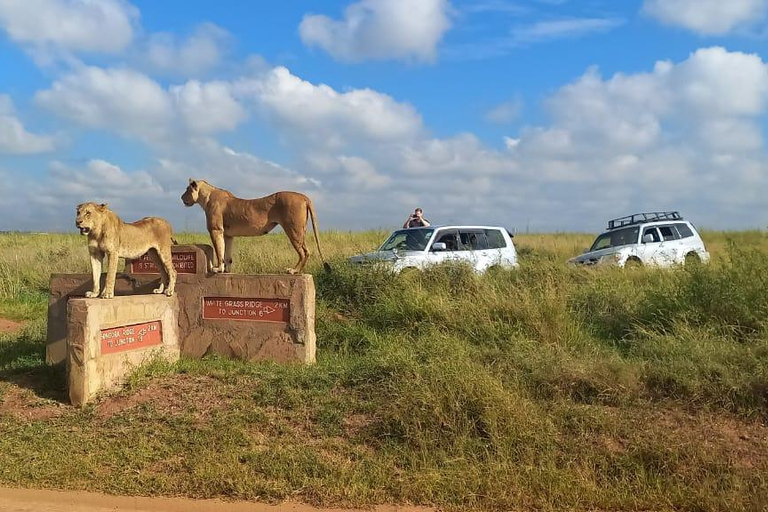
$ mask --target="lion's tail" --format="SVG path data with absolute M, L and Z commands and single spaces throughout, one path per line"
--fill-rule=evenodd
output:
M 321 249 L 319 242 L 318 230 L 317 225 L 315 219 L 315 213 L 313 205 L 310 199 L 307 200 L 307 209 L 312 225 L 315 240 L 319 255 L 323 263 L 324 271 L 330 271 L 331 269 L 330 265 L 326 261 Z

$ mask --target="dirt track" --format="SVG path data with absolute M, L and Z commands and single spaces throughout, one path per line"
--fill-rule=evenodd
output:
M 174 498 L 119 497 L 93 493 L 6 489 L 0 488 L 0 512 L 354 512 L 354 509 L 322 509 L 300 504 L 290 503 L 271 505 L 249 502 L 228 502 L 216 500 L 193 500 Z M 413 507 L 401 507 L 390 506 L 371 509 L 377 512 L 427 512 L 432 509 Z
M 22 324 L 5 318 L 0 318 L 0 333 L 9 333 L 14 332 L 18 330 L 22 327 Z

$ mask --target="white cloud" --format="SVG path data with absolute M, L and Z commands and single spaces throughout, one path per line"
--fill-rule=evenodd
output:
M 324 84 L 316 85 L 297 77 L 284 67 L 276 67 L 260 79 L 240 81 L 235 87 L 238 94 L 251 97 L 281 126 L 290 137 L 313 141 L 327 146 L 344 147 L 349 141 L 364 140 L 379 142 L 388 142 L 412 138 L 422 131 L 422 122 L 418 113 L 411 105 L 399 103 L 389 96 L 369 89 L 355 89 L 341 93 Z
M 283 67 L 277 67 L 256 78 L 242 79 L 234 83 L 221 81 L 202 82 L 194 80 L 165 89 L 146 75 L 130 69 L 104 69 L 96 67 L 83 67 L 55 81 L 49 89 L 38 92 L 35 98 L 38 104 L 69 120 L 90 128 L 107 130 L 151 142 L 163 142 L 172 137 L 205 134 L 234 130 L 248 116 L 240 100 L 248 101 L 271 119 L 287 138 L 326 147 L 343 147 L 355 142 L 390 142 L 416 137 L 422 130 L 421 118 L 413 107 L 371 89 L 354 89 L 341 93 L 324 84 L 316 85 L 299 78 Z
M 113 53 L 121 51 L 131 43 L 134 33 L 134 26 L 138 18 L 138 10 L 126 1 L 122 0 L 0 0 L 0 24 L 6 31 L 12 40 L 36 48 L 51 47 L 57 49 L 76 52 Z
M 151 138 L 165 135 L 169 121 L 173 114 L 172 105 L 168 96 L 161 86 L 145 75 L 129 69 L 104 69 L 96 67 L 84 67 L 55 81 L 49 89 L 37 92 L 34 98 L 38 104 L 63 117 L 90 128 L 105 129 L 123 134 Z
M 209 133 L 223 131 L 232 131 L 247 117 L 243 108 L 232 95 L 229 84 L 224 82 L 215 82 L 201 83 L 197 81 L 190 81 L 183 85 L 171 87 L 170 92 L 185 123 L 192 132 L 199 133 Z
M 259 197 L 281 189 L 301 190 L 313 197 L 324 228 L 397 227 L 415 206 L 422 206 L 431 222 L 481 222 L 542 229 L 600 229 L 607 217 L 648 209 L 679 208 L 696 222 L 709 227 L 751 226 L 767 209 L 762 198 L 768 195 L 768 163 L 761 129 L 768 109 L 768 64 L 757 56 L 713 47 L 696 51 L 682 62 L 660 61 L 647 71 L 604 76 L 595 68 L 553 92 L 544 103 L 550 121 L 524 127 L 492 149 L 471 132 L 442 138 L 430 135 L 415 107 L 371 89 L 340 90 L 306 81 L 281 67 L 232 82 L 192 81 L 172 87 L 119 85 L 142 84 L 147 77 L 125 77 L 114 70 L 100 70 L 108 79 L 97 88 L 98 80 L 81 90 L 62 78 L 49 90 L 63 95 L 38 100 L 47 107 L 60 106 L 71 119 L 98 124 L 134 138 L 151 132 L 153 118 L 136 99 L 128 101 L 135 118 L 112 106 L 94 115 L 62 92 L 79 91 L 94 104 L 118 102 L 135 89 L 156 91 L 158 106 L 148 112 L 166 109 L 157 124 L 184 135 L 155 148 L 159 163 L 149 168 L 129 172 L 97 160 L 69 169 L 80 174 L 63 176 L 86 195 L 98 194 L 99 179 L 112 184 L 119 205 L 121 214 L 130 219 L 151 213 L 169 217 L 178 228 L 204 229 L 200 209 L 184 209 L 178 200 L 188 177 L 204 178 L 243 197 Z M 247 107 L 257 111 L 257 121 L 268 121 L 277 141 L 283 143 L 289 164 L 282 165 L 213 140 L 212 133 L 238 128 Z M 36 202 L 50 197 L 49 218 L 59 223 L 61 200 L 55 207 L 58 180 L 40 180 Z M 134 192 L 125 175 L 153 192 L 146 199 Z M 81 83 L 89 73 L 85 67 L 73 73 Z
M 564 86 L 547 100 L 548 107 L 555 124 L 548 128 L 528 129 L 519 148 L 538 154 L 575 155 L 587 152 L 601 153 L 617 151 L 630 152 L 646 150 L 660 143 L 667 127 L 671 130 L 676 128 L 697 136 L 712 137 L 714 123 L 735 125 L 737 120 L 742 129 L 753 130 L 752 143 L 760 136 L 752 118 L 764 112 L 768 98 L 768 67 L 759 57 L 715 47 L 696 51 L 683 63 L 658 62 L 652 73 L 640 73 L 632 75 L 617 74 L 604 81 L 593 68 L 574 83 Z
M 678 93 L 678 100 L 684 102 L 693 116 L 755 116 L 764 112 L 768 101 L 768 67 L 758 55 L 738 52 L 729 52 L 719 46 L 697 51 L 670 73 L 671 85 Z
M 451 25 L 450 16 L 451 6 L 448 0 L 361 0 L 348 6 L 341 22 L 322 15 L 305 15 L 299 27 L 300 38 L 307 45 L 320 47 L 337 59 L 352 62 L 367 60 L 402 59 L 429 61 L 435 58 L 438 44 Z
M 607 32 L 624 24 L 626 20 L 616 17 L 593 17 L 589 18 L 565 18 L 540 21 L 530 24 L 520 24 L 512 27 L 507 35 L 450 46 L 442 52 L 447 58 L 455 60 L 476 60 L 492 58 L 503 56 L 520 48 L 565 39 L 574 39 Z
M 342 169 L 346 179 L 344 181 L 352 188 L 358 190 L 369 190 L 382 189 L 391 183 L 391 177 L 380 174 L 372 164 L 364 158 L 352 156 L 345 156 L 343 155 L 338 157 L 338 161 Z
M 225 82 L 206 82 L 192 81 L 166 90 L 151 78 L 134 70 L 121 68 L 105 69 L 94 67 L 83 67 L 55 81 L 49 89 L 40 91 L 34 96 L 37 103 L 58 115 L 88 128 L 109 130 L 125 136 L 137 138 L 154 143 L 166 142 L 170 138 L 232 130 L 246 118 L 245 111 L 231 94 L 229 85 Z
M 193 34 L 185 39 L 181 39 L 173 34 L 164 32 L 152 34 L 147 40 L 144 46 L 145 57 L 149 64 L 154 70 L 174 75 L 189 76 L 197 76 L 217 67 L 225 53 L 230 36 L 227 31 L 211 23 L 207 23 L 196 28 Z
M 163 189 L 149 173 L 142 171 L 128 173 L 116 165 L 101 159 L 88 160 L 83 167 L 73 167 L 58 161 L 52 162 L 50 172 L 51 180 L 50 193 L 55 197 L 71 199 L 74 203 L 87 201 L 108 202 L 134 201 L 139 198 L 146 199 L 156 199 L 164 195 Z
M 645 0 L 642 8 L 645 13 L 667 25 L 680 26 L 703 35 L 724 35 L 740 27 L 753 25 L 765 19 L 768 8 L 768 0 Z
M 0 93 L 0 153 L 21 154 L 30 154 L 46 152 L 54 150 L 54 139 L 49 136 L 38 135 L 28 132 L 24 127 L 20 120 L 16 117 L 11 97 Z
M 576 38 L 591 34 L 609 31 L 623 24 L 624 20 L 616 18 L 567 18 L 537 22 L 531 25 L 515 27 L 512 31 L 511 45 L 524 45 L 560 39 Z
M 93 159 L 80 164 L 53 161 L 44 179 L 28 180 L 21 188 L 29 191 L 28 203 L 35 205 L 35 216 L 18 229 L 74 230 L 74 205 L 85 201 L 106 202 L 126 223 L 150 215 L 160 216 L 170 221 L 177 231 L 185 230 L 204 231 L 205 221 L 201 208 L 185 208 L 180 199 L 189 178 L 205 179 L 217 187 L 228 189 L 242 197 L 260 197 L 278 190 L 296 190 L 310 193 L 314 199 L 322 200 L 318 182 L 280 165 L 222 145 L 210 139 L 202 138 L 179 149 L 177 158 L 161 158 L 153 165 L 145 169 L 127 170 L 116 164 L 102 159 Z
M 484 147 L 480 140 L 473 134 L 465 133 L 446 139 L 426 139 L 404 146 L 400 154 L 400 167 L 405 174 L 428 176 L 432 177 L 449 174 L 453 177 L 460 175 L 468 176 L 479 174 L 487 176 L 497 174 L 508 174 L 513 171 L 516 163 L 502 154 Z
M 508 124 L 517 119 L 520 115 L 523 109 L 524 105 L 522 98 L 518 97 L 511 100 L 503 102 L 487 110 L 484 116 L 485 120 L 491 123 L 500 124 Z
M 760 123 L 768 106 L 768 65 L 758 57 L 715 47 L 696 51 L 681 63 L 659 62 L 650 73 L 618 74 L 604 80 L 593 68 L 578 80 L 561 88 L 546 102 L 553 120 L 549 126 L 528 127 L 509 149 L 524 170 L 544 181 L 553 198 L 561 193 L 553 191 L 561 184 L 569 183 L 570 200 L 565 194 L 559 199 L 570 208 L 586 208 L 592 200 L 606 211 L 620 213 L 629 209 L 682 208 L 704 222 L 722 226 L 742 221 L 748 208 L 759 207 L 751 192 L 756 187 L 768 194 L 768 172 Z M 740 194 L 744 190 L 741 217 L 718 217 L 715 211 Z M 598 210 L 583 213 L 594 217 Z

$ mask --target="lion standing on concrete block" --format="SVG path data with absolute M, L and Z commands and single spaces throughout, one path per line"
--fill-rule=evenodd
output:
M 160 271 L 161 279 L 159 287 L 152 292 L 157 294 L 164 293 L 168 296 L 173 296 L 177 275 L 172 263 L 171 247 L 173 243 L 171 225 L 163 219 L 155 217 L 146 217 L 134 223 L 125 223 L 104 204 L 89 202 L 77 205 L 76 226 L 81 233 L 88 236 L 88 248 L 91 259 L 93 282 L 93 289 L 85 294 L 89 298 L 99 296 L 101 271 L 104 257 L 108 257 L 107 275 L 104 290 L 100 293 L 102 298 L 113 298 L 117 267 L 119 258 L 136 259 L 148 252 Z
M 204 210 L 217 261 L 211 270 L 217 273 L 230 272 L 232 263 L 232 253 L 234 236 L 259 236 L 267 234 L 279 224 L 285 232 L 299 257 L 296 267 L 286 270 L 291 274 L 297 274 L 303 271 L 310 254 L 305 241 L 308 215 L 311 221 L 318 252 L 327 271 L 329 267 L 320 248 L 314 210 L 311 200 L 303 194 L 289 191 L 282 191 L 258 199 L 243 199 L 236 197 L 229 191 L 215 187 L 203 180 L 191 180 L 181 198 L 185 206 L 190 207 L 198 203 Z

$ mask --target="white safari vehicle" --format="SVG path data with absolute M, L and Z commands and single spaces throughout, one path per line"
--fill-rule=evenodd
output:
M 378 262 L 390 264 L 396 273 L 408 268 L 422 269 L 431 265 L 447 262 L 465 262 L 471 265 L 476 271 L 481 273 L 494 266 L 505 268 L 517 267 L 517 254 L 509 233 L 505 228 L 488 226 L 431 226 L 398 230 L 393 232 L 377 251 L 352 257 L 349 262 L 360 264 Z
M 693 225 L 687 221 L 676 211 L 669 212 L 657 212 L 639 213 L 608 221 L 608 231 L 599 235 L 587 252 L 570 260 L 569 263 L 583 265 L 608 264 L 621 266 L 642 265 L 665 267 L 675 265 L 709 260 L 709 255 L 700 236 Z

